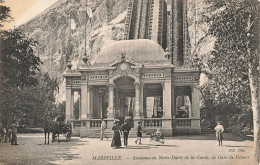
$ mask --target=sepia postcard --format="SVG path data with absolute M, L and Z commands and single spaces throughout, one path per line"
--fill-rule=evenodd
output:
M 0 0 L 1 11 L 0 76 L 0 164 L 6 165 L 21 164 L 45 165 L 50 164 L 109 165 L 123 164 L 130 165 L 162 165 L 167 164 L 194 165 L 253 165 L 260 164 L 259 115 L 260 62 L 259 52 L 259 10 L 260 2 L 256 0 L 223 0 L 217 1 L 199 0 Z

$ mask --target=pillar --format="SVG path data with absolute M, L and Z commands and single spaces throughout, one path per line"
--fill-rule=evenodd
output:
M 80 119 L 87 119 L 88 110 L 87 105 L 88 107 L 88 102 L 87 97 L 88 89 L 87 84 L 82 84 L 81 89 L 81 98 L 80 96 L 81 100 L 81 115 Z
M 142 82 L 140 85 L 140 115 L 142 119 L 144 116 L 144 109 L 143 106 L 144 108 L 143 102 L 144 94 L 143 96 L 144 91 L 143 93 L 144 84 Z
M 79 114 L 79 119 L 81 119 L 82 108 L 80 107 L 82 107 L 81 104 L 81 91 L 78 91 L 79 99 L 79 110 L 78 108 Z
M 94 111 L 93 104 L 93 91 L 94 91 L 92 86 L 91 85 L 89 89 L 90 93 L 90 101 L 89 99 L 90 103 L 89 101 L 90 105 L 90 109 L 89 110 L 90 114 L 90 118 L 93 118 L 93 109 Z
M 171 94 L 172 96 L 171 89 L 171 80 L 166 80 L 163 85 L 163 118 L 172 118 L 171 107 Z
M 74 91 L 75 90 L 71 89 L 71 103 L 70 114 L 70 118 L 73 119 L 74 119 Z
M 200 109 L 199 92 L 198 87 L 196 85 L 192 85 L 191 87 L 192 91 L 192 102 L 191 117 L 192 121 L 191 119 L 191 130 L 193 134 L 199 134 L 201 133 L 200 120 Z
M 108 112 L 107 117 L 108 115 L 107 122 L 107 128 L 112 128 L 114 121 L 113 122 L 114 118 L 114 85 L 115 84 L 111 83 L 109 84 L 108 85 L 109 96 L 108 101 L 108 105 L 107 114 Z
M 67 87 L 66 90 L 66 121 L 71 120 L 71 114 L 72 116 L 71 111 L 71 110 L 73 103 L 72 101 L 71 103 L 72 98 L 71 100 L 72 96 L 72 88 L 71 87 Z
M 108 85 L 109 95 L 108 110 L 108 115 L 107 115 L 109 119 L 114 119 L 114 84 L 110 84 Z
M 172 86 L 171 89 L 172 95 L 171 93 L 171 98 L 172 102 L 171 100 L 172 110 L 172 114 L 173 118 L 176 117 L 176 106 L 175 93 L 175 86 Z
M 80 130 L 80 137 L 86 137 L 94 133 L 90 131 L 90 120 L 88 120 L 90 117 L 90 86 L 85 83 L 86 84 L 82 84 L 81 89 L 81 118 L 82 122 Z
M 91 114 L 90 110 L 91 106 L 90 108 L 91 101 L 90 103 L 90 85 L 87 85 L 87 93 L 86 91 L 87 95 L 87 109 L 86 107 L 87 114 L 87 118 L 90 118 L 91 116 L 90 112 Z
M 192 105 L 191 114 L 191 118 L 200 118 L 200 108 L 199 104 L 200 106 L 199 97 L 199 91 L 196 86 L 191 86 L 192 90 Z
M 136 119 L 140 119 L 140 83 L 135 83 L 135 109 L 134 118 Z
M 166 81 L 162 84 L 163 86 L 163 114 L 162 127 L 162 131 L 165 136 L 172 136 L 172 131 L 173 133 L 172 126 L 172 119 L 171 98 L 172 93 L 171 90 L 171 80 L 164 80 Z

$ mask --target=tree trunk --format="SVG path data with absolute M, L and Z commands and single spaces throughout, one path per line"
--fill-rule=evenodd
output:
M 251 59 L 248 64 L 249 64 L 249 70 L 248 70 L 250 89 L 251 93 L 251 97 L 253 116 L 254 137 L 255 147 L 255 162 L 256 160 L 257 164 L 260 164 L 260 129 L 259 123 L 260 125 L 260 109 L 259 111 L 260 105 L 260 76 L 259 71 L 260 63 L 258 57 L 259 59 L 259 52 L 254 56 L 251 54 L 252 52 L 250 48 L 250 45 L 251 39 L 259 36 L 252 36 L 254 35 L 250 32 L 254 29 L 251 29 L 254 22 L 251 20 L 257 20 L 257 18 L 252 18 L 251 14 L 250 16 L 249 14 L 247 25 L 247 36 L 252 38 L 247 41 L 247 52 L 249 56 Z M 259 45 L 257 50 L 259 51 Z
M 257 162 L 259 163 L 260 161 L 259 154 L 260 156 L 260 125 L 259 127 L 260 119 L 260 110 L 259 112 L 260 104 L 260 84 L 258 78 L 258 76 L 255 76 L 251 74 L 249 74 L 249 79 L 251 94 L 251 98 L 253 114 L 253 121 L 254 133 L 255 151 L 255 157 Z M 256 74 L 258 74 L 257 72 Z

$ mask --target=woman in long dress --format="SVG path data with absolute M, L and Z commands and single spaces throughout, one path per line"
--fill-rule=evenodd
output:
M 121 128 L 119 124 L 119 120 L 116 120 L 113 127 L 112 128 L 112 129 L 114 132 L 112 140 L 111 147 L 115 147 L 117 148 L 121 146 L 120 132 Z

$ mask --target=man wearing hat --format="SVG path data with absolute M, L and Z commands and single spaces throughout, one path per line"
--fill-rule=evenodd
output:
M 123 132 L 124 136 L 124 145 L 127 146 L 128 142 L 128 138 L 129 132 L 131 129 L 130 125 L 128 124 L 127 120 L 125 120 L 123 125 L 121 127 L 121 131 Z
M 14 120 L 10 127 L 12 132 L 11 146 L 12 145 L 18 145 L 17 142 L 17 127 L 18 127 L 15 120 Z
M 103 118 L 102 120 L 101 118 L 102 123 L 101 121 L 101 139 L 102 141 L 104 136 L 105 137 L 108 139 L 107 135 L 105 135 L 106 123 Z
M 141 142 L 142 134 L 142 130 L 141 123 L 139 120 L 137 128 L 137 140 L 135 140 L 136 145 L 138 141 L 139 139 L 139 144 L 143 144 Z
M 221 145 L 222 147 L 222 141 L 224 137 L 223 136 L 224 129 L 223 124 L 222 126 L 220 121 L 218 121 L 217 124 L 216 128 L 215 126 L 217 141 L 218 139 L 219 147 Z

